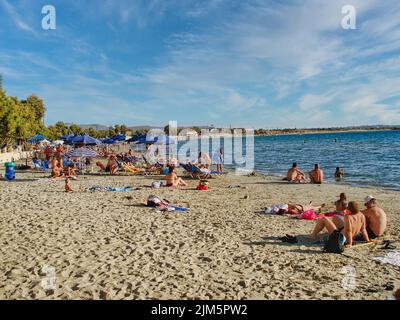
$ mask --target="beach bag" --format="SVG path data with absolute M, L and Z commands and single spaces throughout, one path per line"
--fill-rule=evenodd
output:
M 197 190 L 205 191 L 209 189 L 208 185 L 208 181 L 206 180 L 201 180 L 199 183 L 198 188 L 197 186 Z
M 323 252 L 328 253 L 334 253 L 339 254 L 343 253 L 344 250 L 344 246 L 346 242 L 346 238 L 345 237 L 339 230 L 335 230 L 328 238 L 325 242 L 323 250 Z
M 161 188 L 163 186 L 163 182 L 159 181 L 156 181 L 152 182 L 152 188 L 157 189 Z

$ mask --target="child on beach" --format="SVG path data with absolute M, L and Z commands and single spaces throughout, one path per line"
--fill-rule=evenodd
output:
M 70 184 L 70 178 L 71 177 L 67 176 L 65 178 L 65 191 L 66 193 L 70 193 L 73 192 L 73 191 Z

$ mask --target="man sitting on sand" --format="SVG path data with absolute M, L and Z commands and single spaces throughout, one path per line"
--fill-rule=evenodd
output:
M 372 196 L 367 196 L 364 201 L 365 205 L 367 209 L 362 212 L 366 218 L 367 227 L 366 227 L 368 234 L 371 239 L 374 239 L 383 235 L 386 229 L 387 225 L 387 218 L 386 214 L 383 209 L 378 206 L 376 199 Z
M 293 163 L 292 168 L 288 170 L 286 180 L 290 182 L 295 182 L 299 183 L 304 180 L 305 180 L 305 175 L 298 167 L 297 163 Z
M 321 169 L 319 164 L 315 164 L 314 168 L 315 169 L 309 172 L 309 176 L 311 180 L 311 183 L 316 184 L 320 184 L 323 182 L 324 176 L 323 172 Z
M 353 239 L 361 233 L 363 239 L 367 242 L 371 242 L 367 232 L 366 227 L 366 219 L 364 215 L 360 212 L 359 207 L 357 203 L 351 200 L 348 205 L 348 209 L 351 213 L 342 217 L 337 215 L 331 219 L 326 217 L 320 219 L 317 223 L 310 237 L 311 239 L 315 239 L 318 234 L 319 234 L 325 227 L 330 235 L 336 230 L 338 230 L 342 232 L 346 239 L 348 247 L 351 247 L 353 243 Z
M 166 175 L 165 180 L 166 178 L 166 186 L 169 187 L 174 187 L 187 186 L 183 179 L 178 177 L 175 172 L 175 166 L 171 165 L 169 165 L 168 167 L 169 173 Z

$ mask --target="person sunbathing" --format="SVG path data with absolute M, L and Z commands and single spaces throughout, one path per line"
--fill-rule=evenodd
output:
M 124 169 L 133 173 L 137 173 L 142 171 L 141 170 L 135 167 L 135 166 L 128 162 L 124 162 L 122 165 L 123 168 L 126 168 Z
M 320 205 L 321 206 L 314 206 L 312 201 L 310 201 L 310 203 L 306 205 L 298 204 L 290 204 L 289 202 L 287 212 L 289 214 L 301 214 L 306 211 L 312 210 L 315 212 L 320 212 L 322 208 L 323 208 L 327 205 L 325 203 Z
M 322 183 L 324 179 L 324 175 L 322 170 L 321 169 L 319 164 L 315 164 L 314 170 L 313 170 L 309 172 L 309 176 L 311 180 L 311 183 L 316 184 L 320 184 Z
M 324 217 L 319 219 L 313 231 L 309 237 L 312 239 L 316 238 L 318 234 L 326 228 L 326 229 L 330 235 L 336 230 L 340 231 L 346 237 L 347 247 L 351 247 L 353 243 L 354 238 L 361 234 L 363 239 L 367 242 L 371 241 L 368 235 L 366 228 L 366 220 L 365 216 L 361 212 L 357 203 L 351 200 L 348 205 L 348 209 L 351 213 L 343 217 L 336 216 L 332 218 Z
M 369 236 L 372 239 L 382 236 L 386 230 L 387 224 L 387 218 L 386 214 L 383 209 L 378 206 L 376 199 L 372 196 L 367 196 L 364 201 L 366 209 L 362 212 L 366 218 L 367 226 L 366 228 Z
M 169 172 L 166 176 L 165 178 L 166 180 L 166 186 L 169 187 L 174 187 L 187 186 L 187 185 L 183 179 L 178 177 L 175 172 L 175 166 L 170 165 L 169 167 L 168 165 Z
M 118 163 L 115 156 L 113 155 L 111 155 L 107 165 L 106 168 L 106 172 L 108 168 L 111 175 L 112 175 L 118 172 L 119 168 Z
M 305 180 L 305 175 L 298 167 L 297 163 L 293 163 L 292 168 L 288 170 L 286 180 L 290 182 L 295 182 L 299 183 L 304 180 Z
M 338 200 L 335 203 L 336 213 L 339 214 L 343 215 L 345 210 L 347 209 L 348 205 L 347 200 L 347 196 L 345 193 L 341 193 Z

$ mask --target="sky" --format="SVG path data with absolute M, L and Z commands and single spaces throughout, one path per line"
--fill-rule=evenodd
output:
M 376 124 L 400 124 L 400 2 L 396 0 L 247 0 L 114 0 L 0 0 L 0 71 L 7 94 L 23 99 L 33 93 L 39 95 L 47 106 L 46 125 L 59 121 L 89 124 L 165 125 L 170 121 L 178 121 L 178 126 L 211 125 L 222 127 L 266 128 L 342 126 Z M 56 10 L 56 30 L 42 29 L 42 8 L 46 5 L 53 5 Z M 344 29 L 342 8 L 351 4 L 356 10 L 356 29 Z

